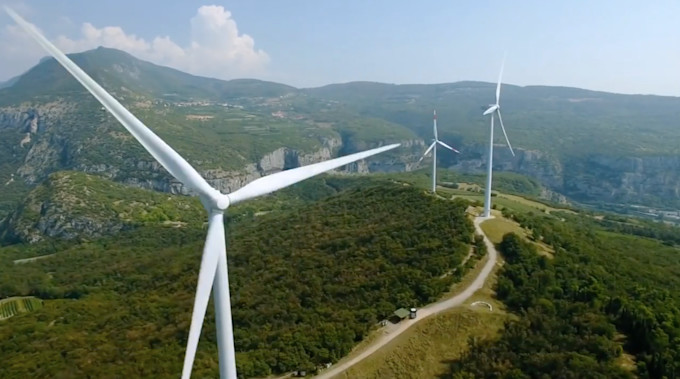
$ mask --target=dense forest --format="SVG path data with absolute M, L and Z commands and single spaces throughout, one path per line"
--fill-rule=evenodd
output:
M 400 307 L 417 306 L 434 300 L 464 273 L 463 269 L 448 275 L 471 250 L 473 227 L 465 215 L 467 203 L 436 198 L 417 188 L 383 181 L 377 185 L 352 185 L 353 179 L 330 178 L 293 189 L 284 196 L 300 205 L 294 209 L 275 207 L 268 213 L 262 212 L 256 203 L 235 210 L 227 223 L 228 251 L 238 370 L 241 376 L 252 377 L 315 367 L 342 358 L 376 323 Z M 0 250 L 0 299 L 9 296 L 35 296 L 44 300 L 44 308 L 0 322 L 0 377 L 171 377 L 180 372 L 188 331 L 199 262 L 205 231 L 201 226 L 167 227 L 145 223 L 108 238 L 54 245 L 45 242 L 31 247 L 10 246 Z M 194 372 L 197 377 L 217 377 L 216 347 L 213 309 L 209 307 Z M 26 249 L 28 255 L 35 255 L 36 246 L 52 247 L 53 256 L 26 264 L 13 264 L 11 259 Z
M 499 246 L 507 262 L 501 271 L 496 290 L 499 298 L 514 312 L 521 316 L 515 321 L 508 321 L 498 341 L 470 341 L 470 351 L 461 359 L 453 363 L 451 376 L 455 378 L 482 377 L 534 378 L 543 377 L 615 377 L 674 378 L 680 376 L 680 250 L 669 245 L 668 227 L 660 227 L 656 233 L 649 224 L 623 220 L 599 220 L 586 216 L 560 212 L 560 218 L 544 215 L 510 215 L 532 231 L 532 236 L 552 245 L 556 251 L 554 260 L 538 255 L 532 245 L 514 234 L 507 234 Z M 644 234 L 666 237 L 663 242 L 639 236 Z

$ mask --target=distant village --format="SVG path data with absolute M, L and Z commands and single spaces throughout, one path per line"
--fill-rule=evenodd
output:
M 680 225 L 680 210 L 661 210 L 646 206 L 636 205 L 630 205 L 630 214 L 633 215 L 665 222 Z

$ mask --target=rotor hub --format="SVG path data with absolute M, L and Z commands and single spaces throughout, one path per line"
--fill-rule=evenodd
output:
M 226 210 L 229 206 L 231 202 L 228 195 L 223 194 L 216 190 L 214 191 L 216 192 L 209 197 L 205 196 L 201 196 L 200 199 L 205 208 L 209 211 L 215 210 L 222 211 Z

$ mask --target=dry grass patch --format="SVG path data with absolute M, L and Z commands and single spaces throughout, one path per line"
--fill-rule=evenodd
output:
M 210 115 L 186 115 L 186 119 L 189 120 L 195 120 L 204 121 L 209 120 L 214 118 L 214 116 Z
M 621 367 L 631 372 L 635 372 L 637 370 L 637 366 L 636 361 L 634 356 L 624 351 L 620 356 L 616 358 L 616 363 Z M 624 334 L 618 333 L 615 337 L 615 341 L 619 343 L 623 347 L 625 344 L 627 338 Z
M 466 191 L 470 190 L 471 191 L 483 191 L 483 189 L 480 185 L 472 183 L 462 182 L 458 182 L 460 183 L 455 183 L 458 185 L 458 189 L 461 190 Z
M 469 337 L 474 337 L 480 339 L 487 339 L 496 337 L 506 318 L 506 313 L 499 311 L 490 312 L 485 308 L 464 306 L 431 317 L 414 326 L 383 348 L 343 373 L 339 378 L 435 378 L 448 372 L 451 361 L 459 358 L 467 350 Z
M 537 249 L 540 254 L 550 258 L 554 258 L 554 249 L 548 245 L 540 241 L 533 241 L 530 237 L 530 233 L 516 222 L 502 217 L 499 211 L 493 211 L 492 214 L 496 217 L 485 221 L 481 224 L 481 227 L 492 243 L 497 244 L 501 242 L 504 235 L 508 233 L 514 233 L 522 237 L 527 241 L 533 244 Z
M 526 237 L 525 230 L 516 222 L 497 216 L 495 218 L 484 221 L 480 226 L 492 243 L 497 244 L 501 242 L 504 235 L 508 233 L 514 233 Z
M 521 196 L 507 194 L 503 194 L 499 193 L 497 197 L 506 199 L 514 201 L 521 204 L 535 208 L 541 211 L 545 211 L 549 213 L 553 211 L 560 211 L 575 214 L 573 210 L 565 209 L 555 208 L 540 202 L 532 200 L 527 199 Z

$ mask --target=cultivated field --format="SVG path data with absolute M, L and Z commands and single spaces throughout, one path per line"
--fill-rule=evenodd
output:
M 1 300 L 0 301 L 0 320 L 3 320 L 24 312 L 30 312 L 42 308 L 43 304 L 42 300 L 34 297 L 13 297 Z

